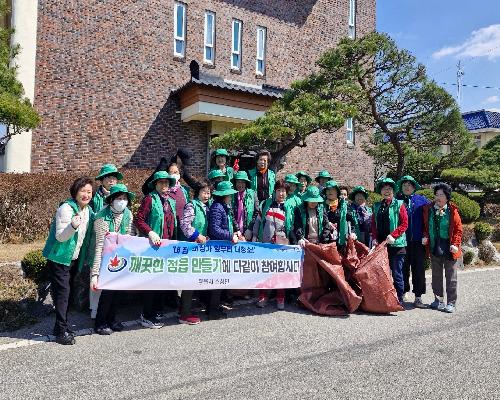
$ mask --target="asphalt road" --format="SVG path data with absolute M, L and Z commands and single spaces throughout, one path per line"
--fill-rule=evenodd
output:
M 75 346 L 64 346 L 48 343 L 0 352 L 0 399 L 286 399 L 374 399 L 378 398 L 419 399 L 500 399 L 500 269 L 459 274 L 459 301 L 456 313 L 451 315 L 432 310 L 411 310 L 387 316 L 355 314 L 345 318 L 320 317 L 295 309 L 277 312 L 272 304 L 262 311 L 248 305 L 232 311 L 229 319 L 221 321 L 207 321 L 197 326 L 179 325 L 173 320 L 161 330 L 133 329 L 107 337 L 95 335 L 79 337 Z

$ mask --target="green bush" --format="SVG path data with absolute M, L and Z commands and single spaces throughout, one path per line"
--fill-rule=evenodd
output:
M 485 222 L 478 222 L 474 224 L 474 232 L 477 240 L 480 242 L 489 238 L 492 234 L 493 230 L 492 226 Z
M 379 194 L 375 192 L 369 192 L 369 196 L 367 200 L 367 204 L 371 206 L 373 206 L 373 204 L 382 200 L 382 196 Z
M 479 218 L 480 212 L 480 208 L 479 204 L 475 201 L 468 198 L 468 197 L 455 192 L 452 193 L 451 201 L 458 207 L 461 218 L 463 223 L 470 223 L 475 221 Z M 427 197 L 428 199 L 433 200 L 434 198 L 434 193 L 432 189 L 425 189 L 418 191 L 418 193 Z
M 49 276 L 47 266 L 47 261 L 45 257 L 43 257 L 41 250 L 32 251 L 27 253 L 21 262 L 21 266 L 24 272 L 26 278 L 30 279 L 38 283 L 43 282 L 49 280 Z
M 475 256 L 474 252 L 469 250 L 470 251 L 465 251 L 463 255 L 463 261 L 464 265 L 470 265 L 472 262 Z

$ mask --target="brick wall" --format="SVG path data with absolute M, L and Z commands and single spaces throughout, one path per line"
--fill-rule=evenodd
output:
M 114 0 L 67 2 L 39 0 L 37 65 L 35 105 L 43 117 L 42 125 L 33 133 L 32 171 L 89 169 L 93 165 L 109 162 L 132 167 L 153 167 L 161 155 L 169 154 L 181 145 L 190 148 L 194 154 L 198 172 L 205 171 L 207 143 L 207 125 L 203 122 L 181 123 L 176 99 L 169 95 L 172 90 L 189 80 L 189 62 L 196 59 L 202 66 L 203 46 L 204 10 L 216 12 L 216 45 L 215 66 L 211 68 L 202 67 L 202 71 L 210 72 L 237 81 L 286 87 L 293 81 L 311 72 L 315 60 L 326 48 L 333 47 L 347 31 L 348 0 L 305 0 L 294 2 L 286 0 L 187 0 L 187 26 L 186 59 L 182 61 L 173 59 L 173 0 Z M 327 133 L 318 133 L 307 149 L 294 151 L 288 158 L 289 165 L 316 165 L 316 158 L 324 159 L 324 151 L 317 143 L 329 144 L 329 149 L 344 154 L 345 142 L 343 133 L 336 134 L 337 140 Z M 231 27 L 232 17 L 243 21 L 241 74 L 230 73 Z M 375 0 L 357 0 L 357 31 L 361 36 L 375 28 Z M 267 27 L 266 77 L 262 79 L 255 76 L 256 26 Z M 359 177 L 372 174 L 372 163 L 361 153 L 357 143 L 355 151 L 345 152 L 347 159 L 354 155 L 361 161 L 364 171 L 353 172 L 353 181 Z

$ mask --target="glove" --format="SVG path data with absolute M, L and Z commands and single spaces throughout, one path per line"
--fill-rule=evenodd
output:
M 73 216 L 71 220 L 71 224 L 74 229 L 76 230 L 79 226 L 81 223 L 81 219 L 80 215 L 76 214 L 78 215 Z
M 428 243 L 428 239 L 427 237 L 423 237 L 422 240 L 422 245 L 426 246 Z
M 457 253 L 459 250 L 457 246 L 451 245 L 450 246 L 450 252 L 453 254 Z
M 148 236 L 151 241 L 155 246 L 159 246 L 161 243 L 161 239 L 159 235 L 155 232 L 154 231 L 150 231 L 148 234 Z
M 309 242 L 305 239 L 301 239 L 298 241 L 298 245 L 303 248 L 305 247 L 306 242 Z
M 252 240 L 253 232 L 251 230 L 247 229 L 244 234 L 244 236 L 246 240 L 246 241 L 250 241 Z
M 389 235 L 388 235 L 386 239 L 387 243 L 390 245 L 394 244 L 396 240 L 393 236 Z
M 357 240 L 357 235 L 354 233 L 352 233 L 348 236 L 355 241 Z
M 99 290 L 97 288 L 98 279 L 98 275 L 93 275 L 91 279 L 90 285 L 90 289 L 95 292 L 95 291 Z

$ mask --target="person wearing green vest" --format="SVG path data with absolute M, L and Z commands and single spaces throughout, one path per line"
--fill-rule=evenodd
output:
M 259 204 L 273 195 L 276 178 L 274 171 L 270 170 L 269 167 L 271 160 L 271 156 L 270 152 L 266 150 L 262 150 L 257 155 L 256 168 L 252 169 L 248 171 L 248 176 L 251 182 L 251 187 L 257 194 Z
M 316 186 L 309 186 L 302 198 L 303 202 L 299 207 L 295 209 L 294 216 L 293 228 L 290 234 L 291 243 L 300 245 L 303 248 L 308 241 L 316 244 L 325 242 L 326 238 L 330 237 L 331 231 L 330 226 L 324 205 L 324 200 Z
M 225 180 L 226 176 L 224 173 L 217 169 L 216 169 L 209 171 L 208 178 L 209 180 L 214 187 L 217 187 L 218 183 L 219 183 Z
M 319 171 L 318 175 L 316 176 L 315 180 L 318 184 L 318 188 L 321 194 L 322 192 L 323 194 L 323 189 L 324 189 L 327 182 L 333 180 L 333 178 L 327 170 L 321 170 L 323 171 Z
M 296 173 L 296 176 L 299 182 L 299 190 L 297 191 L 297 195 L 302 199 L 312 181 L 312 178 L 304 171 L 300 171 Z
M 49 235 L 43 250 L 43 255 L 47 260 L 47 267 L 50 271 L 53 302 L 55 309 L 56 319 L 53 333 L 56 337 L 56 342 L 65 345 L 71 345 L 75 343 L 74 335 L 68 328 L 67 316 L 70 293 L 70 279 L 75 275 L 77 271 L 82 269 L 91 235 L 94 214 L 89 206 L 92 196 L 93 181 L 87 177 L 81 177 L 74 181 L 70 189 L 71 198 L 62 203 L 59 207 L 51 224 Z
M 285 203 L 290 204 L 294 210 L 302 204 L 302 200 L 297 194 L 299 185 L 300 185 L 299 181 L 296 176 L 292 174 L 285 175 L 285 182 L 286 186 L 287 196 Z
M 130 235 L 132 230 L 133 217 L 129 207 L 136 195 L 128 190 L 125 184 L 117 184 L 111 187 L 109 195 L 105 199 L 105 207 L 96 214 L 93 226 L 93 243 L 95 243 L 90 288 L 94 293 L 98 293 L 98 281 L 102 257 L 102 253 L 105 236 L 110 232 Z M 111 290 L 101 290 L 98 299 L 98 304 L 95 319 L 95 332 L 101 335 L 109 335 L 116 331 L 122 331 L 124 327 L 122 323 L 116 321 L 117 299 L 117 291 Z
M 204 244 L 208 241 L 208 205 L 211 195 L 210 184 L 204 180 L 194 185 L 194 199 L 187 203 L 184 208 L 183 216 L 180 222 L 181 231 L 188 241 Z M 179 323 L 183 324 L 194 325 L 201 323 L 200 317 L 191 314 L 192 299 L 194 290 L 182 290 Z
M 244 239 L 235 222 L 231 204 L 233 196 L 237 192 L 233 187 L 232 183 L 228 181 L 223 181 L 218 184 L 216 189 L 213 193 L 214 200 L 209 210 L 208 236 L 213 240 L 230 241 L 235 244 Z M 208 309 L 208 318 L 214 320 L 228 317 L 225 313 L 220 310 L 220 306 L 221 290 L 211 290 L 210 303 Z
M 161 239 L 175 240 L 177 237 L 177 223 L 176 202 L 170 197 L 169 188 L 176 184 L 176 178 L 171 176 L 165 171 L 159 171 L 154 174 L 152 179 L 149 184 L 151 191 L 142 201 L 136 216 L 135 222 L 138 232 L 142 235 L 149 237 L 152 245 L 157 246 L 161 245 Z M 163 293 L 156 291 L 145 291 L 143 296 L 144 298 L 143 311 L 140 321 L 142 326 L 154 329 L 162 328 L 163 324 L 159 320 L 157 314 L 161 306 Z
M 258 211 L 259 205 L 256 193 L 253 189 L 250 188 L 251 183 L 246 172 L 244 171 L 238 171 L 234 176 L 234 184 L 237 191 L 233 196 L 232 202 L 233 212 L 238 230 L 244 234 L 246 240 L 250 241 L 252 237 L 252 233 L 250 225 L 254 218 L 254 216 Z
M 216 149 L 212 156 L 212 162 L 213 166 L 210 171 L 216 170 L 221 172 L 224 176 L 224 180 L 228 181 L 232 181 L 234 177 L 234 169 L 226 164 L 229 160 L 230 156 L 226 149 Z
M 390 178 L 384 178 L 378 181 L 375 191 L 383 196 L 383 200 L 374 204 L 374 211 L 372 217 L 372 246 L 376 246 L 385 241 L 387 246 L 389 262 L 393 278 L 394 286 L 396 290 L 399 302 L 403 305 L 404 286 L 403 271 L 406 253 L 406 231 L 408 227 L 408 218 L 406 208 L 403 201 L 395 199 L 396 183 Z
M 331 180 L 325 183 L 322 195 L 325 199 L 325 204 L 326 214 L 329 222 L 330 232 L 329 236 L 323 237 L 323 242 L 329 243 L 336 242 L 339 250 L 343 251 L 347 242 L 349 236 L 356 241 L 357 237 L 353 231 L 355 227 L 356 222 L 348 207 L 347 202 L 344 198 L 340 197 L 340 189 L 336 181 Z
M 362 186 L 356 186 L 349 195 L 351 202 L 350 207 L 356 222 L 355 226 L 357 239 L 368 247 L 371 247 L 371 230 L 372 208 L 366 205 L 369 194 L 367 190 Z
M 123 175 L 119 172 L 115 165 L 111 164 L 104 164 L 101 168 L 98 175 L 95 179 L 96 181 L 100 181 L 101 183 L 99 187 L 96 191 L 91 201 L 90 206 L 95 213 L 99 212 L 104 206 L 104 202 L 105 198 L 109 195 L 110 188 L 114 185 L 119 181 L 123 180 Z

